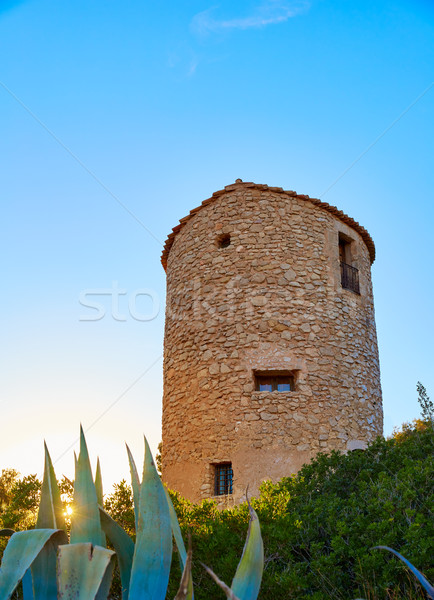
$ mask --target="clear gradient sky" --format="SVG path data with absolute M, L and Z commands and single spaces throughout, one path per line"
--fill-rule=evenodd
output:
M 419 415 L 415 385 L 420 379 L 434 397 L 433 350 L 433 278 L 434 2 L 427 0 L 324 0 L 156 1 L 0 1 L 0 165 L 2 294 L 1 397 L 0 467 L 41 474 L 45 437 L 58 473 L 71 477 L 80 420 L 85 428 L 92 457 L 100 456 L 107 487 L 129 474 L 123 442 L 128 441 L 139 463 L 143 452 L 142 436 L 145 432 L 154 451 L 161 437 L 162 355 L 166 277 L 160 263 L 161 246 L 173 226 L 201 201 L 237 178 L 281 187 L 326 200 L 359 221 L 371 234 L 378 250 L 373 272 L 385 415 L 385 433 Z M 79 303 L 90 291 L 106 312 L 100 320 L 87 320 L 103 313 Z

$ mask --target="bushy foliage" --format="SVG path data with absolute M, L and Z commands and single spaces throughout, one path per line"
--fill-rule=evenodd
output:
M 400 562 L 379 550 L 369 550 L 376 545 L 388 545 L 399 551 L 433 581 L 434 567 L 433 475 L 434 436 L 432 427 L 427 422 L 417 421 L 389 440 L 379 439 L 365 451 L 357 450 L 345 455 L 335 452 L 328 455 L 319 455 L 295 476 L 282 479 L 279 483 L 264 482 L 261 488 L 260 498 L 251 500 L 260 518 L 266 556 L 264 577 L 259 598 L 269 600 L 307 599 L 320 600 L 326 598 L 347 599 L 359 597 L 370 598 L 424 598 L 424 593 L 417 590 L 414 580 Z M 194 505 L 172 494 L 182 529 L 191 529 L 193 538 L 195 594 L 197 600 L 213 599 L 215 591 L 201 568 L 199 561 L 209 564 L 222 579 L 230 583 L 241 552 L 249 514 L 245 504 L 230 510 L 218 511 L 214 503 L 209 501 Z M 167 597 L 173 597 L 174 586 Z
M 2 469 L 0 477 L 0 529 L 29 529 L 35 526 L 40 494 L 41 482 L 33 475 L 21 477 L 19 472 L 14 469 Z M 0 537 L 0 559 L 8 541 L 9 537 Z
M 425 596 L 403 565 L 393 557 L 378 550 L 369 550 L 376 545 L 388 545 L 399 551 L 430 579 L 434 581 L 434 524 L 433 520 L 434 432 L 429 422 L 419 420 L 406 424 L 389 439 L 377 439 L 366 451 L 357 450 L 344 455 L 338 452 L 319 455 L 294 476 L 282 479 L 279 483 L 263 482 L 259 498 L 251 499 L 260 519 L 266 556 L 264 576 L 259 598 L 263 600 L 352 599 L 359 597 L 370 599 L 421 599 Z M 249 516 L 246 503 L 229 510 L 218 510 L 216 503 L 208 499 L 197 505 L 184 499 L 175 492 L 170 492 L 184 535 L 191 530 L 193 542 L 193 573 L 196 600 L 208 600 L 220 597 L 214 585 L 200 563 L 208 564 L 225 582 L 230 583 L 242 552 Z M 115 519 L 124 521 L 133 532 L 134 524 L 131 491 L 123 482 L 107 500 L 106 507 Z M 175 597 L 180 575 L 179 565 L 174 560 L 167 599 Z
M 331 598 L 342 600 L 360 598 L 375 600 L 421 599 L 425 596 L 403 565 L 391 555 L 370 548 L 377 545 L 391 546 L 405 556 L 432 581 L 434 576 L 433 468 L 434 432 L 431 420 L 418 421 L 405 425 L 389 439 L 378 439 L 364 451 L 357 450 L 344 455 L 335 451 L 327 455 L 320 454 L 294 476 L 285 478 L 275 484 L 269 481 L 262 484 L 259 497 L 251 500 L 260 518 L 265 551 L 265 569 L 259 600 L 321 600 Z M 196 600 L 212 600 L 222 597 L 200 563 L 208 564 L 228 585 L 232 580 L 243 548 L 249 517 L 247 505 L 243 504 L 232 509 L 219 511 L 215 502 L 207 500 L 195 505 L 171 491 L 171 496 L 185 537 L 191 531 L 193 543 L 193 574 Z M 20 477 L 16 470 L 3 470 L 0 479 L 0 527 L 27 528 L 33 526 L 40 493 L 40 483 L 35 476 Z M 104 508 L 134 537 L 134 514 L 131 488 L 123 479 L 106 499 Z M 167 598 L 174 598 L 179 584 L 180 570 L 177 561 L 173 561 L 171 577 Z M 70 499 L 72 483 L 64 478 L 60 485 L 66 504 Z M 111 594 L 114 599 L 119 585 L 116 580 Z
M 119 484 L 115 484 L 113 491 L 106 499 L 104 503 L 104 508 L 117 523 L 134 539 L 135 537 L 135 519 L 132 490 L 130 485 L 123 479 Z
M 8 528 L 20 531 L 33 528 L 35 526 L 40 499 L 41 487 L 41 482 L 35 474 L 22 477 L 19 472 L 14 469 L 8 468 L 2 470 L 0 477 L 0 528 Z M 63 502 L 65 508 L 72 503 L 73 489 L 73 482 L 64 476 L 58 483 Z M 8 540 L 2 540 L 6 543 Z
M 0 478 L 0 528 L 23 529 L 29 529 L 35 525 L 38 506 L 40 497 L 41 483 L 35 475 L 21 476 L 15 469 L 3 469 Z
M 434 419 L 434 403 L 430 399 L 427 393 L 426 389 L 421 382 L 418 382 L 416 387 L 418 394 L 418 402 L 421 408 L 421 415 L 422 419 L 429 422 L 433 425 Z

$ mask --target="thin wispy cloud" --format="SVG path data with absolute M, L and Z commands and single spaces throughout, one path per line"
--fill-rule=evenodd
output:
M 212 33 L 234 30 L 244 30 L 254 28 L 262 28 L 270 25 L 282 23 L 304 12 L 310 8 L 310 2 L 307 0 L 301 0 L 292 2 L 283 0 L 266 0 L 260 4 L 253 7 L 251 14 L 229 18 L 219 18 L 216 14 L 219 7 L 212 7 L 195 15 L 192 20 L 191 25 L 192 30 L 200 35 L 205 35 Z

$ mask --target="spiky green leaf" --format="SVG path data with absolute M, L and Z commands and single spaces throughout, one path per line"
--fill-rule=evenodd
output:
M 188 550 L 185 562 L 181 580 L 179 589 L 176 596 L 174 600 L 193 600 L 194 596 L 193 591 L 193 583 L 191 570 L 192 558 L 192 544 L 191 535 L 189 532 L 188 543 Z
M 97 461 L 95 477 L 95 486 L 97 497 L 99 507 L 103 507 L 103 489 L 102 476 L 100 462 L 99 457 L 97 457 Z M 106 537 L 102 529 L 102 545 L 106 548 Z
M 434 600 L 434 588 L 431 584 L 419 570 L 409 561 L 397 551 L 387 546 L 376 546 L 372 549 L 380 549 L 388 551 L 392 553 L 400 559 L 410 570 L 415 576 L 427 593 L 428 597 L 433 600 Z
M 44 443 L 45 458 L 44 471 L 40 502 L 36 526 L 37 529 L 65 529 L 65 524 L 60 492 L 51 459 L 46 444 Z M 57 547 L 56 543 L 49 541 L 43 548 L 31 567 L 34 595 L 35 600 L 57 600 L 56 569 L 57 551 Z
M 80 427 L 80 451 L 78 459 L 76 462 L 76 471 L 74 484 L 73 507 L 73 514 L 71 526 L 71 544 L 82 543 L 90 543 L 94 546 L 104 546 L 104 540 L 100 523 L 98 501 L 97 494 L 92 474 L 86 442 L 82 427 Z
M 172 531 L 176 544 L 182 563 L 184 569 L 187 558 L 187 553 L 183 539 L 177 516 L 169 493 L 166 488 L 164 488 L 169 508 L 170 518 Z
M 146 438 L 145 439 L 145 454 L 142 485 L 141 484 L 138 526 L 130 585 L 129 600 L 159 600 L 165 598 L 168 584 L 172 551 L 172 538 L 169 509 L 164 488 L 156 469 Z
M 59 600 L 106 600 L 109 592 L 115 553 L 100 546 L 94 546 L 90 543 L 79 543 L 60 546 L 58 552 L 58 562 L 57 569 Z
M 259 593 L 262 577 L 264 565 L 264 553 L 263 544 L 258 516 L 249 503 L 250 520 L 247 537 L 244 547 L 242 556 L 232 583 L 231 588 L 234 594 L 241 600 L 256 600 Z
M 57 551 L 58 545 L 54 540 L 49 540 L 34 561 L 31 569 L 33 584 L 34 596 L 35 600 L 57 600 L 56 566 L 57 560 Z
M 122 596 L 123 600 L 128 600 L 129 588 L 134 551 L 134 544 L 132 540 L 122 527 L 115 522 L 105 510 L 100 507 L 100 516 L 102 529 L 115 550 L 118 562 L 121 579 L 122 591 Z
M 4 551 L 2 563 L 0 569 L 0 596 L 1 600 L 8 600 L 11 596 L 14 590 L 41 551 L 47 543 L 51 540 L 57 545 L 67 543 L 67 538 L 66 534 L 63 530 L 43 529 L 30 530 L 14 533 Z
M 192 575 L 191 572 L 191 564 L 187 568 L 187 557 L 188 557 L 178 520 L 170 495 L 165 487 L 166 496 L 169 508 L 172 532 L 177 547 L 181 562 L 183 573 L 180 590 L 178 592 L 179 595 L 183 582 L 184 578 L 188 573 L 187 594 L 187 600 L 194 599 Z M 184 583 L 184 589 L 185 587 L 185 581 Z
M 24 575 L 22 580 L 23 600 L 35 600 L 35 597 L 33 587 L 33 581 L 31 569 L 28 569 Z M 55 580 L 56 582 L 56 577 Z
M 60 492 L 49 452 L 45 442 L 44 443 L 44 451 L 45 455 L 44 466 L 44 471 L 41 495 L 36 526 L 37 529 L 44 529 L 48 528 L 55 529 L 65 529 L 65 522 Z
M 95 476 L 95 486 L 98 504 L 103 507 L 103 491 L 102 476 L 99 457 L 97 457 L 97 462 Z
M 136 533 L 138 530 L 139 507 L 140 501 L 140 488 L 141 486 L 136 465 L 134 459 L 130 450 L 127 444 L 126 445 L 132 482 L 133 496 L 134 503 L 135 521 L 135 525 Z

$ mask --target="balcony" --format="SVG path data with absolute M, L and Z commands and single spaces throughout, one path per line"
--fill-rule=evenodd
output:
M 341 283 L 343 288 L 350 290 L 360 295 L 359 280 L 359 273 L 358 269 L 344 262 L 340 262 L 341 272 Z

